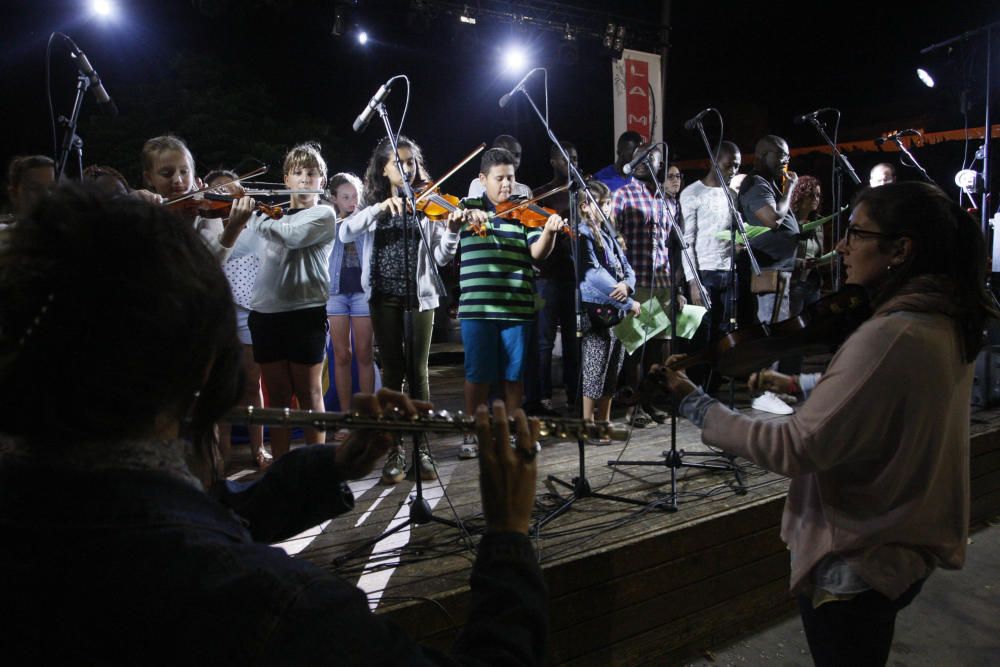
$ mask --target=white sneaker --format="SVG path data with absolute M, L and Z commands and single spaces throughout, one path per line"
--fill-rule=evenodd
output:
M 459 459 L 473 459 L 478 457 L 478 446 L 474 435 L 470 434 L 465 434 L 463 437 L 463 441 L 458 454 Z
M 779 415 L 788 415 L 794 412 L 793 408 L 784 402 L 773 393 L 769 391 L 757 397 L 752 402 L 751 407 L 756 410 Z

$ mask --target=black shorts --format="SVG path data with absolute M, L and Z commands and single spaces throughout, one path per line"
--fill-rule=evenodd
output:
M 328 323 L 325 305 L 278 313 L 264 313 L 253 311 L 249 312 L 248 323 L 252 339 L 254 360 L 258 363 L 267 363 L 285 361 L 302 364 L 317 364 L 323 361 L 326 345 Z

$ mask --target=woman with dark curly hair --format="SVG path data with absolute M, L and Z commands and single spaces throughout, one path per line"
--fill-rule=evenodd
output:
M 385 138 L 377 145 L 368 163 L 364 178 L 362 205 L 340 225 L 339 239 L 343 244 L 360 240 L 363 249 L 361 283 L 369 302 L 371 322 L 382 363 L 382 380 L 385 387 L 400 391 L 405 377 L 412 397 L 425 400 L 429 399 L 428 360 L 435 310 L 446 291 L 435 269 L 452 261 L 458 246 L 462 216 L 458 213 L 451 215 L 446 225 L 430 221 L 420 213 L 409 211 L 404 215 L 403 185 L 430 181 L 419 144 L 401 135 L 397 141 L 402 172 L 395 161 L 391 143 Z M 405 456 L 401 446 L 390 452 L 383 469 L 382 481 L 386 484 L 397 484 L 406 476 Z M 424 479 L 436 479 L 436 472 L 429 451 L 421 450 L 420 461 L 414 462 Z M 408 300 L 413 306 L 412 349 L 407 351 L 404 333 L 404 315 Z M 407 367 L 407 354 L 411 355 L 412 377 Z
M 820 226 L 815 229 L 801 234 L 790 286 L 790 312 L 793 316 L 803 311 L 805 307 L 819 300 L 821 291 L 821 278 L 819 270 L 815 266 L 815 262 L 824 253 L 824 241 L 823 228 Z M 813 176 L 804 175 L 800 177 L 792 193 L 790 206 L 801 226 L 818 218 L 822 200 L 822 193 L 820 182 Z
M 869 295 L 874 314 L 844 342 L 817 383 L 765 370 L 750 381 L 765 388 L 809 397 L 789 419 L 764 422 L 733 411 L 701 392 L 683 373 L 661 369 L 665 381 L 680 400 L 680 412 L 703 430 L 703 441 L 791 478 L 782 524 L 782 536 L 791 552 L 791 590 L 796 593 L 811 652 L 817 665 L 883 665 L 888 658 L 896 614 L 913 600 L 934 568 L 959 569 L 964 563 L 969 517 L 969 413 L 974 361 L 982 344 L 985 321 L 998 314 L 985 284 L 986 247 L 977 223 L 935 185 L 913 182 L 885 186 L 864 192 L 856 204 L 843 240 L 837 245 L 848 285 L 859 286 Z

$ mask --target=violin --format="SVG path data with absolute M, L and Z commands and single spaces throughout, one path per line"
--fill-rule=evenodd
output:
M 255 177 L 267 172 L 268 167 L 264 165 L 238 177 L 211 187 L 207 186 L 164 201 L 165 205 L 177 211 L 208 218 L 227 218 L 236 197 L 220 194 L 212 191 L 243 180 Z M 280 207 L 257 202 L 255 210 L 274 219 L 279 219 L 285 214 Z
M 239 198 L 229 195 L 224 195 L 205 191 L 197 196 L 166 203 L 171 209 L 186 213 L 192 216 L 196 215 L 205 218 L 228 218 L 233 204 Z M 256 202 L 254 210 L 276 220 L 284 217 L 284 211 L 280 206 L 267 204 L 263 202 Z
M 496 205 L 496 216 L 518 220 L 524 226 L 534 228 L 542 227 L 552 215 L 558 215 L 557 211 L 537 205 L 535 202 L 567 189 L 569 185 L 563 185 L 529 199 L 510 199 Z M 569 225 L 565 224 L 560 230 L 572 239 L 574 235 Z
M 486 144 L 482 143 L 472 151 L 437 180 L 430 183 L 424 184 L 415 191 L 415 205 L 417 210 L 430 220 L 437 221 L 445 221 L 452 212 L 464 208 L 459 197 L 442 193 L 439 186 L 485 148 Z M 485 236 L 486 230 L 480 225 L 470 225 L 470 229 L 480 236 Z

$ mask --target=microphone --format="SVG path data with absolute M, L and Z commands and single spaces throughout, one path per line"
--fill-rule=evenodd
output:
M 544 68 L 535 68 L 526 73 L 525 75 L 511 91 L 501 97 L 499 101 L 499 108 L 505 108 L 514 94 L 523 87 L 524 83 L 536 72 Z
M 68 40 L 71 46 L 71 57 L 75 59 L 79 72 L 89 80 L 91 89 L 98 105 L 105 113 L 113 117 L 118 116 L 118 108 L 108 94 L 100 78 L 86 56 L 72 40 Z
M 912 129 L 906 129 L 893 132 L 883 137 L 879 137 L 874 140 L 875 146 L 880 146 L 889 141 L 895 141 L 902 137 L 907 136 L 920 135 L 920 131 L 910 128 Z
M 703 117 L 709 112 L 715 110 L 712 108 L 706 108 L 690 119 L 686 121 L 683 125 L 684 129 L 691 130 L 695 128 L 700 122 Z
M 793 118 L 793 123 L 799 125 L 814 120 L 823 112 L 836 110 L 832 108 L 822 108 L 817 110 L 797 116 Z
M 641 152 L 635 155 L 631 161 L 622 168 L 623 174 L 628 175 L 632 173 L 640 163 L 642 163 L 649 154 L 660 146 L 662 142 L 659 142 L 651 145 Z
M 397 77 L 393 77 L 379 88 L 363 110 L 355 120 L 352 126 L 354 131 L 359 133 L 364 131 L 375 113 L 378 106 L 383 103 L 390 93 L 393 81 Z

